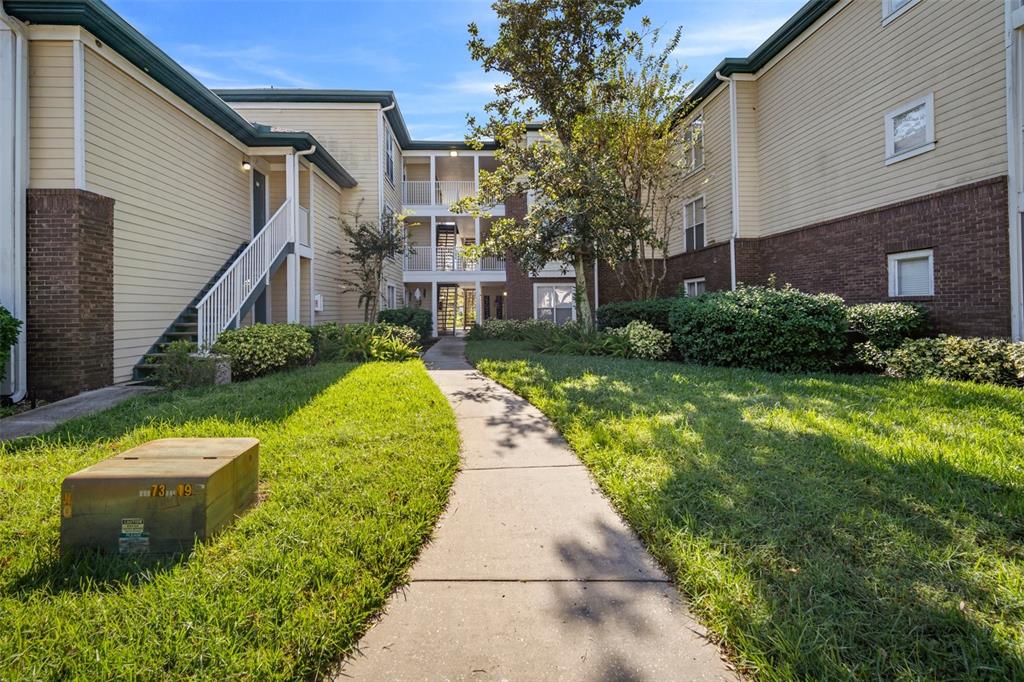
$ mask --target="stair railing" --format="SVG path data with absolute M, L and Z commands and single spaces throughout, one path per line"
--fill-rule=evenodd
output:
M 287 199 L 210 289 L 197 305 L 198 317 L 198 345 L 201 350 L 206 350 L 216 342 L 218 336 L 233 323 L 237 325 L 242 307 L 260 280 L 266 278 L 269 284 L 270 270 L 275 261 L 288 244 L 295 240 L 295 230 L 292 222 L 291 199 Z

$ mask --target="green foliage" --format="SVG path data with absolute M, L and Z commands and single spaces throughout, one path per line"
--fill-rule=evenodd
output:
M 0 380 L 4 379 L 10 355 L 10 350 L 16 341 L 18 337 L 22 322 L 14 317 L 6 308 L 0 306 Z
M 216 357 L 196 355 L 198 348 L 194 342 L 183 340 L 177 340 L 171 342 L 164 347 L 163 356 L 157 367 L 155 377 L 158 383 L 169 388 L 191 388 L 214 385 L 216 379 L 217 363 Z
M 927 381 L 899 381 L 877 376 L 775 374 L 748 370 L 536 354 L 519 344 L 493 341 L 467 344 L 467 356 L 478 369 L 529 400 L 551 418 L 616 507 L 665 568 L 703 624 L 721 641 L 744 679 L 779 682 L 787 680 L 1024 680 L 1024 609 L 1018 608 L 1024 576 L 1021 530 L 1024 526 L 1024 391 L 989 385 Z
M 256 324 L 223 332 L 212 348 L 213 352 L 230 356 L 233 379 L 243 380 L 261 376 L 276 371 L 293 368 L 307 363 L 313 358 L 314 350 L 308 329 L 298 324 Z
M 675 301 L 669 321 L 676 350 L 684 360 L 702 364 L 756 368 L 774 371 L 825 371 L 831 368 L 845 347 L 846 310 L 841 297 L 829 294 L 808 295 L 788 286 L 781 289 L 759 286 L 742 287 L 734 291 L 714 292 L 691 298 L 680 298 Z
M 899 346 L 905 339 L 920 337 L 928 331 L 928 310 L 919 305 L 899 302 L 854 305 L 847 308 L 849 330 L 880 349 L 887 350 Z
M 593 356 L 608 355 L 619 357 L 630 357 L 629 339 L 624 335 L 588 330 L 576 322 L 570 322 L 559 327 L 553 324 L 528 326 L 524 331 L 525 339 L 529 347 L 540 352 L 556 354 Z
M 329 679 L 406 575 L 447 501 L 449 488 L 459 465 L 459 438 L 452 410 L 419 362 L 356 365 L 336 363 L 309 366 L 246 382 L 189 391 L 162 391 L 136 398 L 110 410 L 64 424 L 50 434 L 0 444 L 0 680 L 94 680 L 288 681 Z M 135 445 L 164 437 L 254 437 L 260 439 L 260 502 L 189 555 L 177 558 L 86 555 L 65 561 L 58 556 L 60 485 L 65 476 Z
M 624 327 L 634 320 L 640 320 L 664 332 L 670 332 L 669 317 L 675 298 L 660 298 L 645 300 L 611 303 L 600 306 L 597 311 L 597 317 L 600 328 Z
M 378 314 L 377 321 L 397 325 L 402 325 L 412 328 L 418 333 L 418 337 L 421 342 L 428 340 L 432 335 L 432 315 L 430 309 L 406 307 L 402 308 L 381 310 Z
M 633 320 L 624 327 L 611 328 L 606 331 L 608 335 L 624 339 L 627 345 L 627 357 L 631 357 L 652 360 L 662 360 L 667 358 L 672 350 L 672 342 L 670 334 L 655 327 L 641 320 Z
M 486 320 L 481 324 L 474 325 L 467 334 L 467 338 L 480 340 L 487 339 L 495 339 L 513 341 L 519 341 L 526 340 L 534 330 L 550 328 L 556 326 L 552 322 L 532 319 L 524 320 L 495 320 Z
M 404 215 L 396 215 L 388 211 L 383 212 L 378 220 L 363 220 L 358 211 L 338 217 L 345 247 L 339 250 L 346 263 L 341 281 L 342 291 L 358 293 L 358 305 L 363 308 L 364 322 L 370 322 L 376 318 L 381 301 L 381 284 L 383 280 L 385 262 L 388 258 L 403 257 L 408 249 L 404 225 Z
M 892 376 L 903 378 L 934 378 L 996 384 L 1006 386 L 1024 387 L 1024 343 L 1013 343 L 1000 339 L 966 338 L 954 336 L 942 335 L 935 338 L 909 339 L 896 348 L 890 350 L 878 349 L 871 357 L 873 364 Z
M 334 322 L 329 322 L 310 328 L 311 337 L 315 340 L 316 354 L 318 361 L 335 361 L 362 362 L 374 360 L 395 361 L 418 357 L 418 333 L 408 326 L 382 323 L 341 324 Z

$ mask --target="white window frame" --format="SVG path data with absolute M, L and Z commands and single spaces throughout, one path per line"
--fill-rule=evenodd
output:
M 889 165 L 930 151 L 935 148 L 934 104 L 934 94 L 930 92 L 924 95 L 905 102 L 898 106 L 891 109 L 885 113 L 885 164 Z M 896 117 L 921 105 L 925 105 L 926 123 L 926 142 L 920 146 L 898 154 L 895 151 L 895 137 L 893 131 L 893 122 Z
M 934 258 L 933 249 L 925 249 L 912 251 L 888 254 L 888 292 L 890 298 L 917 298 L 934 296 Z M 903 295 L 899 294 L 899 272 L 898 263 L 904 260 L 918 259 L 928 257 L 929 281 L 929 293 Z
M 571 311 L 571 320 L 576 322 L 575 287 L 574 283 L 549 282 L 547 283 L 535 283 L 533 289 L 533 318 L 539 321 L 538 310 L 538 293 L 540 288 L 557 288 L 566 287 L 573 290 L 573 303 L 570 307 Z M 553 319 L 557 320 L 557 315 L 553 315 Z
M 684 152 L 685 165 L 684 172 L 687 175 L 699 172 L 704 168 L 705 160 L 704 131 L 703 111 L 699 111 L 686 125 L 684 133 Z M 694 163 L 694 145 L 692 144 L 694 127 L 698 119 L 701 123 L 701 131 L 699 137 L 699 145 L 701 152 L 701 159 L 699 164 Z
M 689 290 L 689 285 L 692 284 L 705 283 L 705 292 L 706 290 L 706 277 L 698 277 L 696 278 L 683 279 L 683 289 L 685 297 L 691 297 Z
M 396 309 L 397 293 L 397 288 L 395 284 L 391 282 L 388 282 L 386 288 L 386 305 L 387 309 Z
M 882 0 L 882 26 L 886 25 L 892 21 L 906 13 L 910 8 L 918 4 L 921 0 L 910 0 L 906 4 L 894 9 L 895 0 Z
M 707 222 L 706 199 L 704 194 L 700 194 L 685 201 L 683 205 L 683 253 L 688 252 L 686 236 L 687 231 L 690 227 L 688 219 L 688 207 L 700 200 L 703 206 L 703 223 L 694 223 L 694 227 L 698 224 L 703 225 L 703 242 L 699 247 L 695 247 L 694 251 L 698 251 L 707 247 Z
M 394 187 L 395 182 L 394 177 L 394 137 L 389 125 L 385 127 L 385 153 L 384 176 Z

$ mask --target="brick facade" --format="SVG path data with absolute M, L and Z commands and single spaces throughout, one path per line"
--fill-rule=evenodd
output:
M 28 381 L 30 397 L 53 400 L 111 384 L 113 380 L 113 200 L 84 190 L 64 189 L 29 189 L 27 195 L 27 304 Z

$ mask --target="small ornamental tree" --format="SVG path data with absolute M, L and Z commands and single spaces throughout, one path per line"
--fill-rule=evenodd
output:
M 364 322 L 375 321 L 379 310 L 385 262 L 389 258 L 404 257 L 407 247 L 404 224 L 405 216 L 385 211 L 378 221 L 362 219 L 357 211 L 337 218 L 342 232 L 344 244 L 338 251 L 349 266 L 344 271 L 348 274 L 340 279 L 342 292 L 354 292 L 358 294 L 358 304 L 364 311 Z

